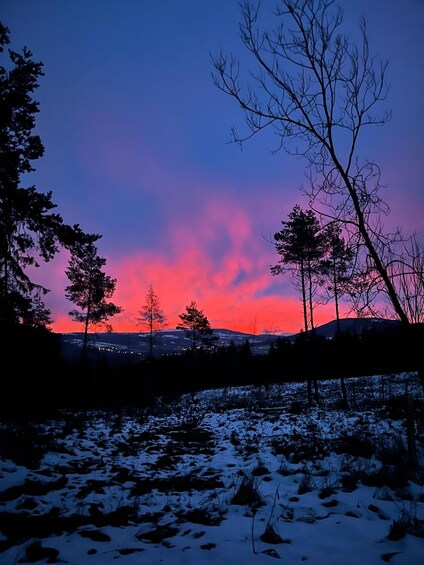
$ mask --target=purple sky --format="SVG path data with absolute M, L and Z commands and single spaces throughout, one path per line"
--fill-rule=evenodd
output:
M 52 190 L 57 209 L 68 223 L 79 223 L 85 231 L 103 234 L 99 252 L 107 258 L 107 272 L 118 279 L 115 301 L 125 309 L 113 322 L 115 330 L 137 330 L 135 318 L 144 301 L 149 284 L 153 284 L 172 327 L 191 300 L 196 300 L 214 327 L 254 330 L 298 331 L 302 327 L 301 304 L 288 278 L 270 276 L 269 265 L 277 262 L 274 248 L 266 239 L 279 229 L 296 202 L 307 207 L 298 189 L 304 180 L 305 163 L 284 153 L 272 154 L 277 142 L 271 130 L 251 140 L 242 150 L 229 142 L 231 125 L 243 126 L 243 118 L 234 101 L 219 91 L 212 83 L 211 53 L 233 52 L 245 60 L 246 54 L 239 38 L 239 12 L 237 0 L 1 0 L 1 19 L 11 32 L 12 48 L 17 50 L 26 44 L 44 65 L 45 75 L 36 94 L 41 106 L 36 126 L 47 151 L 28 181 L 40 190 Z M 346 28 L 356 30 L 360 15 L 366 16 L 372 53 L 390 61 L 387 77 L 391 85 L 387 106 L 393 110 L 393 120 L 383 128 L 376 129 L 363 146 L 363 154 L 381 165 L 386 199 L 392 208 L 389 224 L 401 224 L 408 230 L 424 231 L 424 191 L 422 167 L 424 152 L 424 120 L 422 108 L 424 85 L 424 0 L 343 0 Z M 48 298 L 58 332 L 81 329 L 66 317 L 72 306 L 64 297 L 66 257 L 62 255 L 37 273 L 37 279 L 53 289 Z M 318 324 L 335 317 L 331 306 L 316 310 Z M 262 1 L 264 11 L 275 6 L 274 0 Z

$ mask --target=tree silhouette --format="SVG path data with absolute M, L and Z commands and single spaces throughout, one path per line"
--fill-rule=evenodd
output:
M 144 326 L 149 331 L 149 355 L 152 356 L 153 352 L 153 342 L 154 332 L 162 328 L 166 325 L 166 317 L 163 311 L 160 307 L 160 301 L 151 284 L 146 295 L 145 305 L 139 312 L 139 316 L 138 320 L 140 325 Z
M 417 324 L 424 324 L 424 250 L 417 239 L 417 235 L 413 234 L 409 241 L 405 243 L 401 257 L 395 257 L 390 266 L 392 276 L 395 280 L 398 291 L 403 300 L 408 317 L 411 322 Z
M 355 249 L 347 244 L 341 234 L 342 231 L 338 223 L 330 223 L 325 227 L 323 231 L 325 250 L 325 255 L 319 263 L 319 273 L 321 278 L 320 283 L 323 286 L 327 296 L 334 299 L 335 307 L 337 331 L 340 331 L 340 320 L 339 305 L 340 299 L 343 295 L 353 292 L 352 287 L 355 287 L 354 278 L 352 281 L 352 276 L 355 257 Z
M 34 134 L 35 117 L 39 110 L 38 105 L 32 95 L 39 85 L 38 80 L 43 74 L 41 62 L 34 61 L 31 52 L 25 47 L 20 53 L 4 47 L 10 43 L 8 29 L 0 22 L 0 56 L 8 55 L 9 60 L 0 66 L 0 324 L 7 326 L 18 323 L 34 326 L 44 326 L 50 323 L 50 314 L 43 302 L 43 297 L 49 290 L 31 279 L 28 270 L 52 259 L 62 245 L 70 248 L 84 235 L 79 227 L 65 225 L 59 213 L 52 213 L 56 206 L 52 201 L 52 192 L 39 193 L 34 186 L 25 188 L 20 185 L 22 176 L 35 171 L 31 163 L 43 156 L 44 150 L 40 137 Z
M 324 238 L 316 215 L 312 210 L 304 211 L 296 204 L 289 216 L 289 220 L 281 222 L 284 226 L 282 230 L 274 234 L 274 240 L 275 248 L 280 257 L 278 264 L 271 267 L 271 274 L 276 275 L 290 270 L 295 277 L 300 279 L 300 289 L 302 300 L 304 324 L 305 333 L 309 329 L 314 330 L 313 318 L 315 285 L 314 275 L 318 272 L 318 264 L 324 253 Z
M 201 340 L 203 336 L 207 336 L 212 334 L 213 330 L 211 329 L 209 321 L 202 311 L 198 307 L 196 301 L 191 301 L 191 303 L 186 306 L 186 312 L 179 315 L 181 322 L 177 325 L 177 329 L 184 330 L 187 336 L 192 338 L 192 349 L 196 350 L 199 339 Z
M 360 156 L 360 145 L 370 127 L 384 125 L 390 118 L 390 113 L 384 110 L 379 114 L 376 109 L 386 100 L 388 88 L 385 76 L 387 64 L 378 62 L 370 53 L 365 20 L 361 19 L 359 44 L 353 43 L 347 35 L 342 33 L 343 11 L 331 0 L 280 0 L 274 14 L 276 23 L 272 30 L 260 31 L 260 7 L 247 0 L 241 0 L 241 40 L 252 57 L 254 68 L 249 70 L 248 81 L 242 80 L 239 61 L 233 56 L 218 55 L 213 59 L 214 81 L 218 88 L 235 99 L 244 114 L 248 132 L 240 136 L 233 128 L 233 140 L 242 143 L 267 128 L 273 128 L 279 139 L 279 147 L 305 158 L 307 162 L 309 186 L 304 189 L 309 198 L 311 206 L 333 220 L 342 222 L 350 238 L 364 251 L 370 280 L 378 281 L 374 288 L 388 297 L 394 314 L 404 323 L 408 323 L 408 316 L 390 272 L 391 251 L 399 241 L 400 234 L 387 234 L 383 231 L 381 218 L 389 209 L 380 196 L 380 170 L 378 165 Z
M 319 271 L 321 278 L 321 283 L 328 297 L 334 298 L 337 329 L 337 333 L 340 333 L 340 326 L 339 303 L 341 297 L 345 294 L 351 294 L 356 287 L 355 280 L 352 276 L 355 257 L 355 249 L 347 244 L 341 234 L 342 231 L 339 224 L 335 223 L 331 223 L 324 227 L 323 231 L 325 246 L 325 255 L 319 264 Z M 343 375 L 340 380 L 344 406 L 348 407 L 348 401 L 346 387 Z
M 317 284 L 316 277 L 318 273 L 319 265 L 325 251 L 325 239 L 315 213 L 311 210 L 304 211 L 296 204 L 289 216 L 289 221 L 283 222 L 283 229 L 274 235 L 275 248 L 280 257 L 279 263 L 271 268 L 271 274 L 276 275 L 289 269 L 296 279 L 300 279 L 300 290 L 302 299 L 305 334 L 303 338 L 307 341 L 315 340 L 315 336 L 308 334 L 309 326 L 312 333 L 314 333 L 314 323 L 313 319 L 314 299 Z M 318 385 L 314 373 L 313 363 L 309 363 L 307 371 L 307 381 L 308 403 L 312 404 L 312 380 L 314 384 L 316 401 L 319 401 Z
M 88 332 L 90 327 L 104 326 L 107 331 L 112 331 L 112 327 L 108 322 L 109 318 L 121 312 L 121 308 L 106 300 L 113 296 L 116 284 L 116 280 L 105 274 L 102 270 L 107 260 L 99 256 L 95 242 L 102 236 L 96 235 L 87 235 L 84 242 L 75 247 L 71 255 L 68 267 L 65 272 L 71 284 L 65 288 L 65 297 L 79 307 L 82 311 L 74 310 L 70 311 L 69 315 L 73 320 L 84 324 L 84 336 L 82 352 L 82 358 L 86 356 L 88 340 Z

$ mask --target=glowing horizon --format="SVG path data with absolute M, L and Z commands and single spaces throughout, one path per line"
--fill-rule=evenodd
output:
M 229 299 L 225 305 L 222 301 L 216 308 L 211 300 L 207 299 L 202 303 L 193 296 L 199 307 L 209 319 L 212 329 L 226 329 L 251 334 L 256 334 L 268 332 L 278 334 L 294 334 L 303 330 L 302 315 L 302 308 L 300 300 L 290 299 L 270 299 L 254 302 L 244 306 L 232 307 L 233 314 L 226 317 L 223 311 L 231 301 Z M 146 333 L 146 329 L 138 325 L 136 318 L 138 313 L 135 305 L 124 308 L 124 312 L 110 320 L 114 332 L 131 332 Z M 50 326 L 55 333 L 73 333 L 83 331 L 83 324 L 74 322 L 65 314 L 60 313 Z M 167 318 L 167 324 L 161 329 L 165 330 L 174 329 L 180 321 L 178 314 L 185 312 L 185 305 L 181 308 L 173 307 L 167 310 L 164 305 L 170 303 L 170 299 L 166 295 L 161 297 L 161 306 Z M 334 307 L 330 304 L 317 308 L 314 318 L 315 326 L 319 326 L 335 319 Z M 100 327 L 88 330 L 92 332 L 100 332 L 105 331 Z M 144 304 L 143 295 L 139 308 Z M 346 315 L 346 309 L 342 313 Z
M 178 217 L 169 222 L 163 240 L 170 243 L 159 251 L 148 251 L 129 254 L 121 258 L 117 254 L 108 260 L 104 271 L 117 279 L 116 291 L 111 301 L 123 308 L 123 312 L 110 320 L 114 331 L 141 331 L 137 324 L 138 311 L 143 307 L 148 288 L 151 284 L 160 301 L 160 305 L 168 320 L 168 328 L 175 328 L 179 321 L 178 315 L 185 311 L 185 306 L 194 300 L 209 319 L 212 327 L 230 329 L 247 333 L 260 333 L 265 330 L 288 333 L 298 333 L 303 327 L 302 305 L 297 293 L 290 281 L 289 275 L 272 277 L 269 266 L 278 260 L 273 246 L 258 235 L 252 215 L 246 207 L 227 197 L 215 197 L 205 201 L 197 214 L 187 217 L 183 224 Z M 53 330 L 59 333 L 78 332 L 81 325 L 74 322 L 65 314 L 65 308 L 72 309 L 71 302 L 61 300 L 53 303 L 54 319 Z M 60 284 L 64 289 L 68 281 L 64 274 L 66 267 L 66 256 L 57 263 L 45 282 L 56 285 L 54 297 L 61 295 Z M 315 309 L 315 323 L 319 325 L 335 318 L 334 305 L 330 304 Z M 266 211 L 267 203 L 261 200 L 262 208 Z

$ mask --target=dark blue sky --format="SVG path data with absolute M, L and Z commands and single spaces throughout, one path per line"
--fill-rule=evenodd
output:
M 282 153 L 271 154 L 277 143 L 271 131 L 255 138 L 240 149 L 229 142 L 231 125 L 243 127 L 243 118 L 235 103 L 213 86 L 211 54 L 232 51 L 246 61 L 246 54 L 239 38 L 239 12 L 237 0 L 2 0 L 1 19 L 10 30 L 13 49 L 27 45 L 44 65 L 45 75 L 36 94 L 41 106 L 36 127 L 47 150 L 30 179 L 41 190 L 53 190 L 53 199 L 67 223 L 79 223 L 87 231 L 103 234 L 99 249 L 108 261 L 107 271 L 118 280 L 115 299 L 125 310 L 114 324 L 116 329 L 136 329 L 135 318 L 144 301 L 149 283 L 155 287 L 172 326 L 191 299 L 197 300 L 214 326 L 298 331 L 302 325 L 300 302 L 288 279 L 270 277 L 268 266 L 276 261 L 273 246 L 265 240 L 278 229 L 296 202 L 307 207 L 298 189 L 304 180 L 305 162 Z M 363 146 L 364 155 L 379 162 L 387 189 L 384 196 L 393 209 L 388 223 L 424 231 L 424 193 L 422 170 L 424 139 L 422 96 L 424 89 L 424 2 L 420 0 L 344 0 L 346 28 L 354 35 L 361 14 L 367 19 L 371 50 L 389 63 L 387 78 L 392 85 L 386 105 L 394 112 L 390 123 L 369 135 Z M 64 298 L 66 256 L 61 256 L 36 276 L 52 290 L 48 298 L 58 330 L 75 328 L 65 315 L 71 306 Z M 317 313 L 319 323 L 334 317 L 330 306 Z M 274 7 L 274 0 L 262 1 L 263 10 Z

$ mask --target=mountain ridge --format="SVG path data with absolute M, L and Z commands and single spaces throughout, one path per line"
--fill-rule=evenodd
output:
M 118 355 L 122 359 L 123 354 L 137 357 L 141 360 L 149 354 L 149 332 L 133 331 L 135 332 L 98 332 L 89 334 L 90 350 L 108 356 Z M 305 332 L 291 334 L 266 332 L 257 334 L 241 332 L 222 328 L 213 329 L 213 336 L 218 338 L 214 346 L 221 347 L 232 345 L 240 347 L 248 341 L 253 354 L 265 354 L 269 351 L 269 347 L 279 339 L 285 338 L 293 341 Z M 155 356 L 159 356 L 182 353 L 191 347 L 191 338 L 186 335 L 184 331 L 175 329 L 166 329 L 155 332 L 154 352 Z M 391 327 L 395 328 L 399 326 L 399 321 L 381 318 L 341 318 L 339 322 L 341 332 L 359 335 L 365 331 L 372 330 L 381 331 Z M 78 358 L 82 343 L 83 332 L 71 332 L 60 334 L 62 349 L 64 356 L 70 358 Z M 338 325 L 336 319 L 314 328 L 316 335 L 331 339 L 336 335 Z

